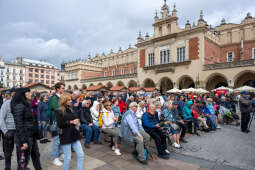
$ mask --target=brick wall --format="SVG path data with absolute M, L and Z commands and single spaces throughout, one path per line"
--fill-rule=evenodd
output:
M 81 75 L 81 79 L 87 79 L 99 77 L 103 77 L 104 75 L 104 73 L 103 72 L 89 71 L 82 71 Z
M 140 52 L 140 58 L 139 56 L 140 60 L 140 66 L 142 69 L 145 65 L 145 49 L 141 49 Z
M 190 60 L 194 60 L 199 59 L 199 39 L 198 37 L 194 37 L 194 38 L 189 39 L 189 58 Z
M 211 64 L 215 63 L 220 62 L 221 56 L 221 50 L 220 46 L 219 46 L 216 44 L 212 42 L 209 39 L 205 38 L 204 46 L 205 48 L 205 64 Z
M 134 68 L 134 73 L 137 73 L 136 64 L 134 61 L 133 63 L 129 63 L 125 65 L 125 64 L 120 65 L 116 66 L 118 67 L 114 66 L 109 67 L 109 71 L 108 68 L 108 67 L 103 68 L 103 73 L 106 72 L 107 72 L 107 76 L 112 76 L 112 70 L 116 69 L 115 70 L 115 75 L 121 75 L 121 70 L 124 69 L 125 69 L 124 75 L 125 74 L 130 74 L 131 67 L 132 68 Z
M 222 63 L 227 62 L 227 53 L 232 52 L 234 53 L 234 61 L 245 60 L 252 59 L 252 49 L 255 48 L 255 40 L 250 41 L 246 41 L 244 42 L 244 46 L 243 53 L 240 53 L 241 47 L 241 42 L 239 43 L 225 45 L 221 47 L 207 39 L 205 39 L 205 64 Z

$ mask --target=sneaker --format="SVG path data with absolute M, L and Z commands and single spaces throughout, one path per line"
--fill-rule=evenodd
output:
M 216 129 L 217 127 L 217 129 L 221 129 L 220 125 L 217 125 Z
M 166 155 L 170 155 L 170 153 L 166 148 L 165 153 Z
M 121 154 L 119 149 L 115 149 L 115 151 L 114 151 L 116 155 L 120 156 Z
M 176 143 L 173 143 L 173 146 L 176 148 L 180 148 L 180 145 Z
M 170 153 L 166 148 L 165 152 L 168 154 L 170 154 Z
M 184 143 L 188 143 L 185 139 L 182 138 L 182 139 L 179 140 Z
M 141 160 L 137 158 L 136 159 L 142 164 L 147 165 L 148 164 L 147 160 Z
M 64 154 L 61 154 L 59 158 L 60 161 L 64 161 Z
M 200 134 L 198 133 L 195 134 L 198 136 L 200 136 Z
M 169 158 L 169 156 L 167 155 L 158 155 L 159 158 L 168 160 Z
M 56 158 L 53 160 L 53 164 L 57 166 L 62 166 L 64 164 L 58 159 L 60 158 Z
M 112 146 L 112 151 L 115 151 L 115 146 Z

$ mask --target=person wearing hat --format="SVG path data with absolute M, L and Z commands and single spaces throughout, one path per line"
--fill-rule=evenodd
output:
M 250 120 L 250 115 L 252 107 L 252 101 L 247 97 L 249 97 L 249 93 L 246 91 L 242 91 L 241 96 L 239 101 L 241 116 L 241 131 L 245 133 L 247 133 L 251 131 L 249 130 L 248 129 L 248 124 Z
M 15 124 L 12 112 L 11 111 L 11 104 L 12 96 L 14 96 L 15 92 L 16 89 L 12 88 L 11 90 L 6 91 L 5 96 L 6 94 L 6 99 L 7 99 L 3 104 L 0 111 L 0 128 L 4 134 L 3 141 L 3 148 L 5 159 L 5 170 L 10 170 L 11 168 L 11 158 L 14 147 L 14 143 L 15 131 Z

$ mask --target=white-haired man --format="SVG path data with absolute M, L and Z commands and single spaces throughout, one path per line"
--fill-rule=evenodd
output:
M 143 127 L 139 123 L 137 118 L 136 115 L 138 105 L 136 102 L 132 102 L 129 106 L 129 110 L 125 112 L 122 119 L 121 126 L 119 133 L 120 136 L 129 141 L 132 142 L 134 141 L 137 145 L 136 146 L 136 150 L 138 153 L 138 155 L 137 160 L 143 164 L 147 164 L 147 161 L 146 156 L 144 152 L 144 149 L 150 149 L 148 148 L 149 146 L 150 136 L 144 131 Z

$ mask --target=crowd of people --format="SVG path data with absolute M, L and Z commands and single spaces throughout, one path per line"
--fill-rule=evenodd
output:
M 78 90 L 74 90 L 72 94 L 65 92 L 65 84 L 60 82 L 55 85 L 55 91 L 52 93 L 39 93 L 36 91 L 31 92 L 29 88 L 10 89 L 3 94 L 1 102 L 0 119 L 0 124 L 4 155 L 0 159 L 5 159 L 5 170 L 11 170 L 11 159 L 14 148 L 16 145 L 18 170 L 28 170 L 27 166 L 31 157 L 33 165 L 36 170 L 42 170 L 39 148 L 37 141 L 44 144 L 52 141 L 52 160 L 54 165 L 59 166 L 63 166 L 63 170 L 70 170 L 70 165 L 72 150 L 77 155 L 77 169 L 82 170 L 84 159 L 84 148 L 89 150 L 91 147 L 91 142 L 95 145 L 102 144 L 100 140 L 100 133 L 104 142 L 109 142 L 112 150 L 117 157 L 122 154 L 119 146 L 120 140 L 124 140 L 135 143 L 135 149 L 137 154 L 136 159 L 143 164 L 148 164 L 148 155 L 152 152 L 150 142 L 152 138 L 155 141 L 158 157 L 164 159 L 169 159 L 170 152 L 167 148 L 169 142 L 176 149 L 182 148 L 182 143 L 187 143 L 186 133 L 193 134 L 199 136 L 201 135 L 200 131 L 208 132 L 220 129 L 220 122 L 227 123 L 231 120 L 238 120 L 239 117 L 236 111 L 240 110 L 241 114 L 241 131 L 245 133 L 249 133 L 249 125 L 251 113 L 255 110 L 255 96 L 245 91 L 237 95 L 226 93 L 207 95 L 201 94 L 196 96 L 192 93 L 163 94 L 158 92 L 150 93 L 114 93 L 110 92 L 84 93 Z M 83 136 L 85 138 L 83 149 L 81 142 Z

